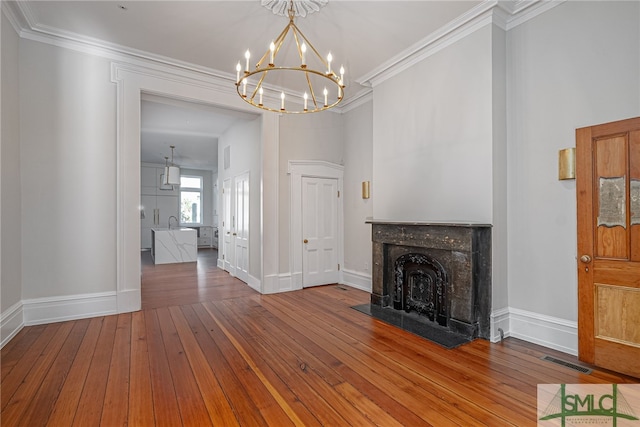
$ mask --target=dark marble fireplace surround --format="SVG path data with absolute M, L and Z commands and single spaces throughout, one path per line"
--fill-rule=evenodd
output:
M 417 222 L 399 222 L 371 220 L 372 227 L 373 261 L 371 305 L 391 309 L 411 311 L 425 315 L 425 323 L 449 330 L 468 339 L 481 338 L 490 339 L 491 283 L 491 226 L 483 224 Z M 410 291 L 397 282 L 399 277 L 401 281 L 413 281 L 416 298 L 426 298 L 427 302 L 411 302 L 408 307 L 400 307 Z M 431 297 L 421 295 L 425 287 L 434 289 Z M 420 270 L 422 265 L 426 265 L 426 273 Z M 434 301 L 436 305 L 434 314 Z

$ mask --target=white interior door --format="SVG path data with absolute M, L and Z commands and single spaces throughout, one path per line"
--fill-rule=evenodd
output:
M 235 191 L 234 195 L 235 201 L 235 228 L 232 233 L 234 248 L 236 277 L 244 282 L 248 282 L 249 258 L 249 172 L 236 176 L 234 179 Z
M 339 279 L 338 250 L 338 215 L 337 211 L 338 205 L 338 179 L 302 177 L 302 215 L 303 243 L 303 286 L 306 287 L 327 284 L 337 283 Z
M 223 181 L 222 214 L 222 229 L 219 235 L 222 241 L 221 247 L 222 251 L 223 269 L 235 276 L 235 262 L 232 251 L 233 250 L 232 239 L 232 221 L 231 188 L 231 178 L 228 178 Z

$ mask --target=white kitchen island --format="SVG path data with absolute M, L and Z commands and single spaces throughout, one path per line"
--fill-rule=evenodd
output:
M 165 228 L 152 228 L 152 243 L 151 254 L 155 264 L 181 263 L 188 262 L 197 262 L 197 230 L 189 228 L 175 228 L 171 229 Z

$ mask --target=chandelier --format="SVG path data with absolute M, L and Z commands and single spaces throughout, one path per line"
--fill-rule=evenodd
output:
M 251 51 L 244 52 L 245 63 L 244 72 L 239 61 L 236 67 L 236 87 L 238 95 L 246 102 L 256 107 L 273 112 L 298 114 L 324 111 L 336 106 L 343 100 L 345 68 L 341 66 L 338 75 L 332 70 L 333 57 L 330 51 L 325 60 L 295 24 L 294 19 L 301 9 L 300 5 L 294 6 L 294 0 L 289 0 L 289 7 L 287 11 L 289 23 L 273 41 L 252 70 L 250 66 Z M 312 3 L 308 0 L 299 1 L 299 3 Z M 313 9 L 321 2 L 316 1 Z M 286 91 L 281 87 L 288 87 Z M 284 64 L 289 60 L 289 65 Z M 280 0 L 280 4 L 286 0 Z

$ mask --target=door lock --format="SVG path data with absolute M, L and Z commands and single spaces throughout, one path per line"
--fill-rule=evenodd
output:
M 591 258 L 590 256 L 585 254 L 580 257 L 580 261 L 584 263 L 589 263 L 591 262 Z

